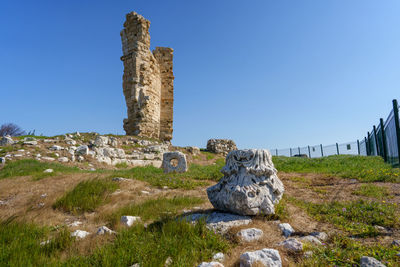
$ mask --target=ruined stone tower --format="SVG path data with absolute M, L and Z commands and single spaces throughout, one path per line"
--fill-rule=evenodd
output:
M 127 135 L 135 135 L 161 139 L 167 141 L 172 140 L 173 124 L 173 48 L 157 47 L 152 53 L 150 50 L 150 37 L 149 32 L 150 22 L 140 15 L 134 12 L 132 12 L 126 15 L 126 20 L 124 24 L 124 28 L 121 32 L 123 55 L 120 59 L 124 62 L 123 89 L 126 101 L 128 118 L 124 120 L 124 128 Z

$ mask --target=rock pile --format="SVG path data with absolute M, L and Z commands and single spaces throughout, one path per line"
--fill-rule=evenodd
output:
M 221 153 L 225 155 L 234 150 L 237 150 L 237 147 L 234 141 L 233 140 L 225 139 L 209 139 L 207 142 L 207 151 L 214 153 Z

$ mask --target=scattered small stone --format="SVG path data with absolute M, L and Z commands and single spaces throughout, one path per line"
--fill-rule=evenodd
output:
M 379 261 L 372 257 L 362 256 L 360 262 L 360 267 L 385 267 L 387 266 L 383 264 Z
M 45 193 L 40 196 L 42 198 L 46 198 L 47 197 L 47 193 Z
M 281 230 L 283 235 L 287 238 L 288 237 L 293 233 L 295 232 L 291 225 L 287 223 L 282 223 L 278 225 L 279 229 Z
M 168 257 L 165 262 L 164 267 L 167 267 L 171 265 L 173 261 L 171 257 Z
M 128 227 L 132 226 L 135 222 L 137 222 L 141 220 L 141 218 L 137 216 L 122 216 L 120 220 L 122 224 Z
M 307 251 L 304 253 L 304 257 L 307 258 L 311 258 L 313 255 L 313 251 Z
M 51 157 L 41 157 L 42 160 L 50 161 L 54 161 L 55 159 Z
M 47 169 L 42 172 L 46 173 L 52 173 L 55 171 L 52 169 Z
M 89 235 L 91 233 L 81 230 L 78 230 L 74 231 L 72 234 L 71 232 L 71 236 L 76 237 L 82 239 Z
M 2 146 L 13 145 L 14 143 L 13 138 L 12 140 L 11 136 L 8 135 L 3 137 L 0 140 L 0 146 Z
M 26 141 L 22 144 L 26 145 L 30 145 L 35 146 L 39 143 L 36 141 Z
M 224 261 L 225 257 L 225 256 L 222 252 L 218 252 L 220 253 L 216 253 L 215 256 L 214 254 L 212 260 L 215 261 L 221 262 Z
M 130 266 L 131 267 L 140 267 L 140 264 L 137 263 Z
M 105 226 L 101 226 L 97 231 L 97 233 L 95 234 L 100 235 L 109 234 L 113 234 L 116 232 L 112 230 Z
M 141 192 L 142 194 L 146 194 L 146 195 L 150 194 L 150 192 L 143 190 Z
M 38 207 L 40 207 L 40 208 L 45 206 L 45 203 L 41 202 L 42 203 L 38 203 Z
M 63 149 L 62 147 L 57 145 L 54 145 L 48 149 L 54 151 L 59 151 Z
M 88 170 L 92 171 L 96 171 L 96 169 L 95 168 L 91 168 Z
M 252 222 L 252 220 L 249 216 L 245 216 L 228 213 L 218 212 L 213 212 L 209 214 L 205 213 L 196 213 L 185 216 L 184 219 L 190 222 L 195 222 L 201 219 L 205 219 L 206 224 L 207 228 L 215 231 L 222 234 L 226 233 L 230 228 L 248 224 Z
M 7 201 L 4 201 L 0 200 L 0 207 L 2 205 L 6 205 L 7 203 Z
M 50 243 L 52 241 L 48 240 L 47 240 L 39 243 L 41 244 L 39 245 L 43 246 Z
M 197 266 L 200 267 L 223 267 L 225 266 L 218 262 L 203 262 L 199 265 Z
M 23 157 L 23 155 L 21 154 L 15 154 L 14 157 Z
M 385 231 L 386 231 L 386 228 L 378 225 L 375 225 L 374 228 L 378 231 L 382 231 L 380 232 Z
M 284 247 L 286 249 L 293 252 L 297 252 L 302 251 L 303 247 L 303 244 L 296 239 L 292 238 L 289 238 L 278 244 Z
M 247 228 L 249 229 L 244 229 L 238 232 L 237 235 L 241 240 L 246 242 L 250 242 L 258 240 L 262 237 L 263 233 L 264 232 L 260 229 L 254 228 Z
M 58 159 L 58 161 L 64 163 L 66 163 L 70 160 L 66 157 L 62 157 Z
M 165 189 L 169 189 L 169 187 L 168 186 L 164 186 L 161 188 Z
M 112 181 L 118 182 L 129 181 L 129 179 L 120 177 L 116 177 L 111 179 L 113 180 Z
M 247 252 L 243 253 L 240 257 L 240 266 L 243 267 L 249 267 L 253 266 L 254 263 L 261 263 L 263 267 L 264 266 L 273 267 L 281 267 L 282 263 L 281 258 L 278 251 L 274 249 L 272 249 L 264 248 L 264 249 L 251 252 Z M 256 265 L 259 266 L 261 265 Z
M 320 241 L 324 241 L 328 239 L 328 235 L 324 232 L 314 232 L 310 233 L 310 235 L 315 237 L 319 239 Z
M 54 154 L 57 158 L 61 155 L 59 153 L 54 153 Z
M 23 149 L 19 149 L 18 152 L 25 152 L 25 150 Z
M 393 240 L 392 245 L 395 246 L 400 246 L 400 240 Z
M 0 157 L 0 164 L 5 164 L 6 160 L 6 158 L 4 157 Z

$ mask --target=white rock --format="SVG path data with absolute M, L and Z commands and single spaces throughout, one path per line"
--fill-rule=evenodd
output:
M 42 172 L 46 173 L 52 173 L 55 171 L 52 169 L 47 169 Z
M 400 240 L 393 240 L 392 245 L 395 246 L 400 246 Z
M 324 232 L 314 232 L 310 233 L 310 235 L 315 237 L 319 239 L 320 241 L 324 241 L 328 239 L 328 235 Z
M 385 267 L 387 266 L 383 264 L 379 261 L 372 257 L 362 256 L 360 262 L 360 267 Z
M 30 145 L 35 146 L 39 143 L 36 141 L 26 141 L 25 140 L 24 145 Z
M 306 242 L 310 243 L 314 245 L 322 245 L 321 241 L 314 236 L 310 235 L 309 235 L 307 236 L 306 236 L 299 238 L 302 242 Z
M 116 232 L 112 230 L 105 226 L 101 226 L 97 231 L 96 235 L 97 233 L 97 235 L 112 234 Z
M 70 160 L 66 157 L 62 157 L 58 159 L 58 161 L 64 163 L 66 163 Z
M 280 245 L 284 247 L 286 249 L 293 252 L 297 252 L 302 251 L 303 247 L 303 244 L 296 239 L 292 238 L 285 240 L 278 245 Z
M 122 224 L 128 227 L 132 226 L 135 222 L 137 222 L 141 221 L 141 218 L 136 216 L 122 216 L 120 220 Z
M 66 144 L 71 145 L 75 145 L 78 143 L 74 140 L 69 138 L 65 140 Z
M 109 142 L 109 138 L 105 136 L 97 136 L 94 142 L 94 145 L 98 147 L 102 147 L 107 146 Z
M 0 157 L 0 164 L 5 164 L 6 160 L 6 158 L 4 157 Z
M 223 267 L 225 266 L 218 262 L 203 262 L 199 265 L 197 266 L 200 267 Z
M 3 137 L 0 140 L 0 146 L 14 145 L 13 144 L 15 143 L 12 138 L 12 137 L 8 135 Z
M 188 215 L 184 217 L 187 221 L 191 222 L 195 222 L 201 219 L 205 219 L 206 224 L 207 228 L 222 234 L 226 233 L 230 228 L 248 224 L 252 222 L 251 218 L 247 216 L 243 216 L 234 214 L 218 212 L 214 212 L 210 214 L 204 213 L 196 213 Z
M 78 147 L 75 152 L 78 155 L 88 155 L 89 151 L 89 149 L 87 145 L 82 145 Z
M 116 178 L 112 178 L 112 182 L 113 181 L 117 182 L 130 181 L 130 179 L 119 177 L 114 177 Z
M 247 150 L 235 150 L 230 152 L 226 158 L 226 164 L 221 171 L 224 176 L 217 184 L 208 188 L 207 193 L 209 199 L 213 206 L 217 209 L 242 215 L 275 214 L 274 205 L 277 204 L 282 197 L 284 190 L 283 184 L 277 176 L 277 171 L 274 167 L 271 154 L 268 150 L 253 149 Z
M 59 151 L 63 149 L 63 147 L 57 145 L 54 145 L 48 149 L 54 151 Z
M 45 193 L 40 196 L 42 198 L 46 198 L 47 197 L 47 193 Z
M 163 167 L 164 173 L 169 173 L 173 172 L 182 173 L 187 171 L 188 169 L 186 158 L 185 154 L 182 153 L 178 151 L 174 151 L 176 152 L 167 152 L 163 154 L 162 169 Z M 173 166 L 171 163 L 172 160 L 176 160 L 178 161 L 177 166 Z
M 17 157 L 23 157 L 23 154 L 15 154 L 12 156 Z
M 281 230 L 283 235 L 287 238 L 288 237 L 293 233 L 295 232 L 291 225 L 287 223 L 282 223 L 278 225 L 279 229 Z
M 215 261 L 221 262 L 224 261 L 225 257 L 225 256 L 222 252 L 218 252 L 220 253 L 216 253 L 215 256 L 214 254 L 212 260 Z
M 71 236 L 76 237 L 82 239 L 89 235 L 90 233 L 86 231 L 81 230 L 78 230 L 74 231 L 72 234 L 71 232 Z
M 80 162 L 84 161 L 84 157 L 82 156 L 78 156 L 78 161 Z
M 50 161 L 54 161 L 55 159 L 51 157 L 41 157 L 42 160 Z
M 274 249 L 270 249 L 264 248 L 264 249 L 251 252 L 247 252 L 243 253 L 240 257 L 240 267 L 249 267 L 253 266 L 254 263 L 261 263 L 263 267 L 264 266 L 273 267 L 281 267 L 282 263 L 281 258 L 278 251 Z M 259 266 L 261 265 L 256 265 Z
M 43 155 L 40 154 L 36 154 L 36 157 L 39 158 Z
M 150 194 L 150 192 L 143 190 L 141 192 L 142 194 L 146 194 L 146 195 Z
M 39 245 L 43 246 L 50 243 L 52 241 L 48 240 L 47 240 L 39 243 L 41 244 Z
M 237 235 L 241 240 L 246 242 L 250 242 L 258 240 L 263 236 L 263 232 L 261 229 L 253 228 L 249 228 L 247 229 L 243 229 L 237 233 Z

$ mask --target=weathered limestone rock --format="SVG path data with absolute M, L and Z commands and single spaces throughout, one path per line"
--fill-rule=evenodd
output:
M 200 267 L 223 267 L 225 266 L 218 262 L 203 262 L 199 265 L 197 266 Z
M 225 255 L 221 252 L 214 254 L 212 258 L 213 261 L 221 262 L 224 261 L 225 257 Z
M 6 158 L 4 157 L 0 157 L 0 164 L 5 164 L 6 160 Z
M 274 249 L 270 249 L 264 248 L 264 249 L 251 252 L 247 252 L 243 253 L 240 257 L 240 267 L 249 267 L 253 266 L 253 264 L 256 266 L 280 267 L 281 267 L 282 263 L 280 255 L 278 251 Z
M 0 140 L 0 146 L 2 146 L 13 145 L 14 143 L 13 138 L 12 140 L 11 136 L 7 135 L 5 136 L 3 136 Z
M 303 244 L 301 242 L 294 238 L 290 238 L 285 240 L 279 244 L 289 251 L 294 252 L 298 252 L 302 251 L 303 247 Z
M 184 217 L 185 220 L 191 222 L 195 222 L 202 219 L 205 219 L 206 225 L 207 228 L 222 234 L 226 233 L 229 229 L 233 227 L 237 227 L 243 225 L 247 225 L 252 222 L 251 218 L 247 216 L 242 216 L 234 214 L 218 212 L 214 212 L 210 214 L 199 213 L 195 213 Z
M 162 167 L 164 169 L 164 173 L 176 172 L 180 173 L 185 172 L 188 170 L 186 158 L 185 154 L 182 153 L 178 151 L 174 151 L 176 152 L 167 152 L 163 154 L 163 158 Z M 173 161 L 174 160 L 178 161 L 176 166 L 172 165 L 171 161 Z
M 89 151 L 89 149 L 87 145 L 82 145 L 78 147 L 75 152 L 78 155 L 88 155 Z
M 71 236 L 78 238 L 83 239 L 90 234 L 89 232 L 81 230 L 78 230 L 74 231 L 72 234 L 71 232 Z
M 360 260 L 360 267 L 385 267 L 387 266 L 383 264 L 379 261 L 372 257 L 363 256 Z
M 112 234 L 116 233 L 116 232 L 112 230 L 105 226 L 101 226 L 100 229 L 99 227 L 96 233 L 97 235 Z
M 236 150 L 229 153 L 226 158 L 226 164 L 221 171 L 225 176 L 215 185 L 207 188 L 207 194 L 210 201 L 215 208 L 220 210 L 227 211 L 243 215 L 274 214 L 274 205 L 277 204 L 282 197 L 284 190 L 283 184 L 277 176 L 277 171 L 274 167 L 271 155 L 268 150 L 262 150 L 251 149 L 247 150 Z
M 209 139 L 207 143 L 207 149 L 209 152 L 227 154 L 232 151 L 237 149 L 235 142 L 233 140 L 223 139 Z
M 286 238 L 290 236 L 291 234 L 295 232 L 291 225 L 287 223 L 282 223 L 278 225 L 278 227 L 282 232 L 282 233 Z
M 315 236 L 309 235 L 307 236 L 301 237 L 299 238 L 302 242 L 307 243 L 309 243 L 313 245 L 322 245 L 321 241 L 317 238 Z
M 134 11 L 126 15 L 126 20 L 124 24 L 124 28 L 121 32 L 123 55 L 121 59 L 124 63 L 123 87 L 128 113 L 128 118 L 124 120 L 124 129 L 128 135 L 135 135 L 156 138 L 163 140 L 172 140 L 173 108 L 173 81 L 174 79 L 172 66 L 173 56 L 173 49 L 170 48 L 158 47 L 152 52 L 150 50 L 150 37 L 149 32 L 150 22 Z
M 240 239 L 242 241 L 248 242 L 252 242 L 258 240 L 263 236 L 263 232 L 261 229 L 253 228 L 249 228 L 247 229 L 243 229 L 237 233 L 237 235 Z
M 136 216 L 122 216 L 120 220 L 122 224 L 128 227 L 132 226 L 135 222 L 139 222 L 141 219 L 140 217 Z
M 313 232 L 311 233 L 310 234 L 310 235 L 315 237 L 321 241 L 324 241 L 328 239 L 328 235 L 324 232 Z

